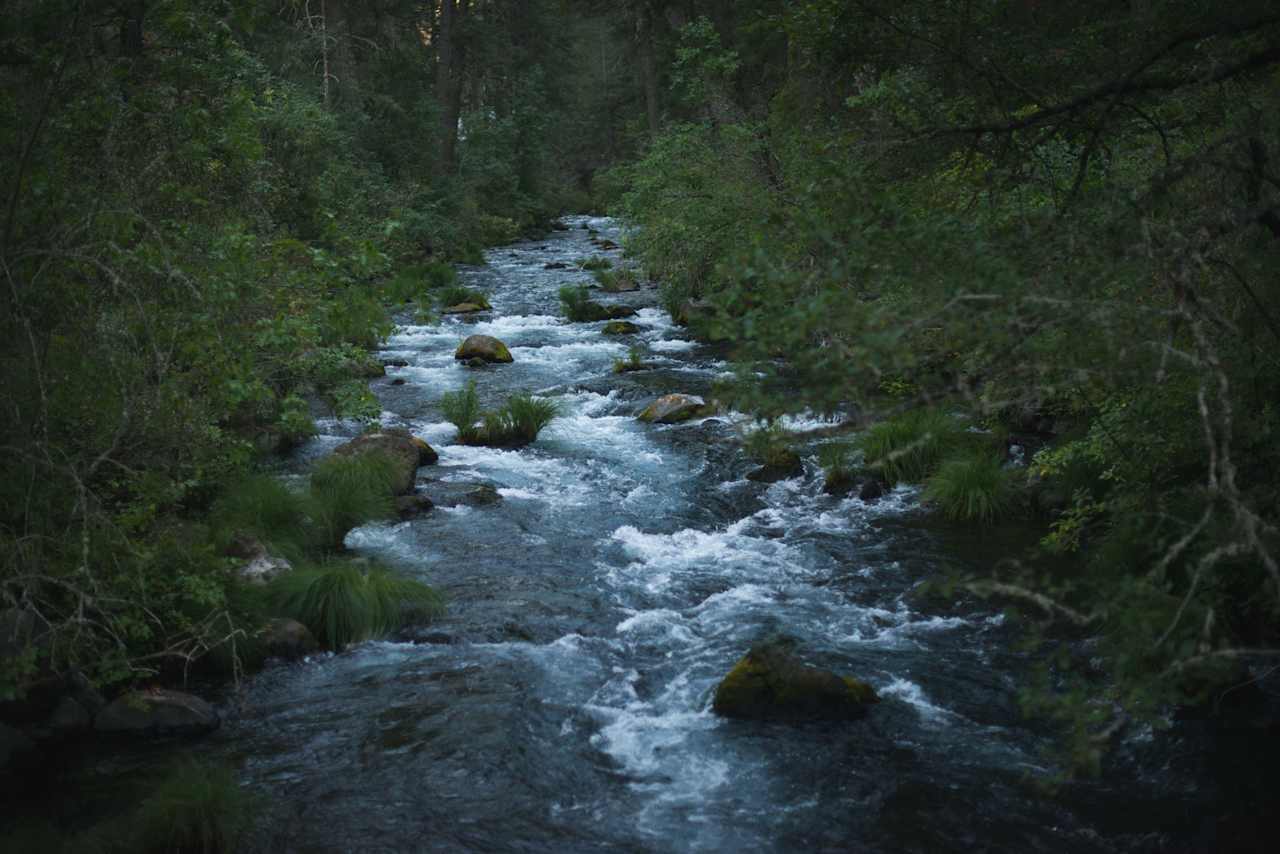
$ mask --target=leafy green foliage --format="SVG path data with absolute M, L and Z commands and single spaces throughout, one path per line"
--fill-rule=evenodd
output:
M 321 643 L 332 649 L 341 649 L 349 644 L 384 636 L 415 620 L 427 620 L 439 614 L 443 608 L 440 596 L 427 585 L 380 567 L 363 567 L 343 562 L 332 562 L 315 568 L 303 568 L 282 576 L 272 583 L 271 596 L 277 611 L 306 625 Z
M 990 524 L 1001 520 L 1010 512 L 1015 498 L 1010 473 L 996 454 L 979 453 L 945 460 L 928 481 L 924 494 L 926 499 L 936 503 L 945 515 L 952 519 Z

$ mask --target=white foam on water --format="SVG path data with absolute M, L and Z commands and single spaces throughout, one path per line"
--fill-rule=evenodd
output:
M 661 339 L 648 342 L 649 349 L 661 353 L 670 353 L 683 352 L 695 349 L 699 346 L 698 342 L 684 339 Z
M 693 644 L 698 640 L 696 635 L 685 625 L 686 621 L 684 617 L 674 610 L 662 608 L 635 613 L 615 626 L 618 633 L 624 635 L 630 634 L 646 636 L 650 638 L 657 636 L 664 640 L 669 640 L 681 645 Z
M 882 697 L 894 697 L 910 705 L 925 719 L 935 723 L 946 723 L 955 718 L 955 713 L 933 704 L 919 685 L 903 678 L 897 678 L 887 686 L 877 689 L 877 693 Z
M 627 349 L 623 344 L 611 341 L 575 341 L 570 343 L 545 345 L 536 347 L 512 346 L 510 350 L 516 362 L 561 368 L 571 365 L 577 365 L 589 360 L 606 361 L 626 355 Z

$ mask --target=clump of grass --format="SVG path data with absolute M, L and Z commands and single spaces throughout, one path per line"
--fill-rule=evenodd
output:
M 352 455 L 333 455 L 319 462 L 313 469 L 308 497 L 309 516 L 314 527 L 314 535 L 322 549 L 341 551 L 346 534 L 355 527 L 371 520 L 390 516 L 393 508 L 393 491 L 396 478 L 394 461 L 384 453 L 366 452 Z
M 956 421 L 947 414 L 931 409 L 914 411 L 874 426 L 863 436 L 860 443 L 869 466 L 879 472 L 889 484 L 923 481 L 934 470 L 942 457 L 959 443 L 963 433 Z
M 614 374 L 619 374 L 646 369 L 650 366 L 642 361 L 642 353 L 638 347 L 634 346 L 629 348 L 627 360 L 620 359 L 614 360 L 612 369 Z
M 1007 514 L 1013 505 L 1014 493 L 1010 472 L 1004 468 L 999 457 L 991 453 L 976 453 L 966 456 L 946 460 L 929 480 L 925 490 L 926 499 L 935 502 L 946 516 L 954 520 L 993 523 Z
M 775 422 L 764 427 L 748 431 L 744 437 L 744 449 L 749 457 L 765 466 L 782 466 L 790 464 L 795 458 L 795 452 L 791 446 L 790 435 L 781 425 Z
M 566 318 L 573 322 L 589 322 L 600 319 L 599 312 L 600 306 L 590 300 L 588 290 L 583 286 L 567 285 L 559 289 L 559 296 Z
M 558 402 L 543 398 L 536 398 L 527 393 L 518 393 L 510 396 L 504 408 L 501 412 L 503 440 L 526 443 L 534 441 L 542 430 L 562 413 Z
M 818 454 L 819 462 L 823 469 L 825 476 L 824 489 L 830 491 L 846 487 L 853 483 L 857 472 L 858 447 L 850 442 L 837 441 L 828 443 L 820 447 Z
M 441 398 L 439 405 L 446 420 L 458 430 L 459 441 L 467 444 L 475 439 L 478 431 L 476 425 L 482 416 L 475 381 L 471 380 L 462 390 L 445 393 Z
M 253 809 L 251 796 L 239 786 L 231 769 L 224 766 L 188 762 L 173 769 L 140 807 L 133 821 L 133 837 L 128 850 L 146 852 L 199 852 L 209 854 L 235 851 L 238 840 L 252 823 Z
M 307 626 L 320 642 L 331 649 L 340 649 L 349 644 L 384 636 L 399 629 L 415 619 L 429 619 L 443 611 L 442 599 L 436 591 L 421 582 L 394 573 L 382 567 L 371 567 L 366 570 L 351 563 L 337 562 L 319 567 L 299 569 L 279 577 L 272 582 L 271 595 L 277 612 L 297 620 Z
M 511 395 L 504 406 L 498 410 L 482 412 L 473 380 L 462 390 L 445 394 L 439 403 L 447 420 L 458 429 L 458 440 L 463 444 L 497 446 L 518 446 L 534 442 L 542 429 L 562 413 L 557 402 L 522 392 Z
M 593 276 L 600 285 L 603 292 L 610 293 L 619 293 L 636 289 L 636 281 L 635 274 L 632 270 L 624 268 L 615 271 L 605 270 L 594 271 Z
M 608 270 L 612 267 L 612 261 L 606 257 L 598 256 L 594 256 L 588 259 L 578 259 L 575 263 L 582 269 L 589 272 Z
M 213 506 L 211 516 L 214 544 L 221 550 L 227 548 L 237 538 L 249 537 L 258 540 L 271 549 L 290 555 L 298 555 L 309 538 L 309 527 L 306 498 L 275 478 L 267 475 L 257 475 L 248 477 L 229 487 Z
M 451 285 L 440 290 L 436 295 L 438 305 L 445 308 L 466 303 L 474 304 L 484 309 L 492 308 L 486 295 L 478 290 L 457 285 Z

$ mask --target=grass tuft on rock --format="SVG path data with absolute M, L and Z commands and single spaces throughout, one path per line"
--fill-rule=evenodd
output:
M 589 292 L 585 286 L 566 285 L 559 289 L 559 296 L 565 316 L 572 322 L 589 322 L 599 319 L 598 306 L 590 300 Z
M 791 462 L 796 455 L 791 445 L 791 435 L 779 424 L 775 422 L 766 426 L 750 430 L 744 436 L 744 450 L 750 458 L 765 466 L 782 466 Z
M 318 462 L 312 472 L 308 498 L 309 516 L 322 549 L 341 551 L 346 534 L 352 529 L 369 521 L 390 516 L 394 507 L 393 495 L 396 478 L 396 465 L 385 453 L 368 452 L 353 455 L 333 455 Z
M 384 636 L 416 620 L 429 620 L 443 611 L 443 600 L 437 592 L 427 585 L 377 566 L 367 568 L 344 562 L 334 562 L 323 566 L 299 569 L 273 580 L 270 593 L 276 612 L 299 621 L 308 627 L 320 643 L 331 649 L 340 649 L 349 644 Z
M 843 488 L 850 485 L 854 482 L 857 472 L 858 447 L 855 443 L 844 441 L 836 441 L 822 445 L 818 452 L 819 463 L 824 471 L 825 477 L 824 488 L 829 491 Z
M 589 272 L 593 272 L 607 270 L 612 267 L 612 261 L 608 258 L 601 256 L 595 256 L 585 259 L 577 259 L 576 264 L 582 269 Z
M 458 285 L 450 285 L 440 290 L 436 295 L 437 304 L 443 308 L 464 304 L 472 304 L 484 309 L 489 309 L 491 306 L 485 294 L 478 290 Z
M 868 466 L 881 473 L 886 481 L 892 485 L 902 482 L 914 483 L 923 481 L 935 470 L 941 459 L 962 441 L 963 431 L 953 417 L 934 409 L 920 409 L 875 425 L 862 436 L 860 443 Z
M 926 499 L 935 503 L 947 517 L 956 520 L 990 524 L 1007 515 L 1013 506 L 1015 495 L 1010 471 L 1003 467 L 1001 459 L 993 453 L 976 453 L 967 456 L 946 460 L 929 480 L 924 493 Z
M 473 380 L 462 390 L 445 394 L 440 401 L 440 406 L 447 420 L 457 428 L 459 442 L 463 444 L 502 447 L 520 446 L 534 442 L 541 431 L 562 413 L 560 405 L 555 401 L 522 392 L 511 395 L 501 409 L 485 412 L 481 409 Z

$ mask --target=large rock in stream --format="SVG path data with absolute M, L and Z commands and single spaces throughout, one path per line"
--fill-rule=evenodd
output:
M 209 703 L 193 695 L 166 689 L 153 689 L 127 693 L 117 698 L 98 714 L 94 729 L 102 733 L 140 736 L 145 735 L 197 735 L 214 731 L 220 724 L 220 717 Z
M 503 342 L 492 336 L 476 334 L 468 337 L 461 343 L 453 355 L 456 360 L 465 361 L 478 358 L 488 363 L 513 363 L 513 358 L 509 350 Z
M 353 455 L 372 452 L 382 452 L 396 463 L 396 477 L 394 483 L 394 491 L 398 496 L 413 493 L 416 473 L 420 466 L 434 464 L 438 459 L 438 453 L 423 440 L 411 435 L 408 431 L 397 429 L 385 429 L 378 432 L 362 435 L 336 448 L 334 454 Z
M 664 424 L 674 424 L 707 414 L 712 414 L 714 407 L 708 406 L 701 397 L 681 394 L 668 394 L 658 398 L 648 405 L 638 416 L 639 420 L 651 423 Z
M 871 686 L 852 677 L 839 675 L 831 671 L 805 664 L 795 657 L 791 644 L 775 641 L 753 647 L 735 666 L 716 689 L 712 710 L 721 716 L 740 719 L 793 721 L 802 720 L 852 720 L 864 716 L 869 705 L 880 701 Z

